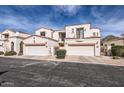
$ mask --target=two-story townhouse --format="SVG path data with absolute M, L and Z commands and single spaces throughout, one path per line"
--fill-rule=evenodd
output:
M 71 55 L 86 56 L 100 56 L 100 35 L 101 37 L 100 33 L 100 30 L 96 28 L 91 28 L 90 24 L 82 24 L 78 25 L 65 26 L 66 37 L 65 42 L 65 48 L 67 51 L 67 55 Z
M 46 28 L 41 28 L 35 31 L 35 35 L 31 35 L 17 31 L 18 32 L 8 29 L 6 30 L 1 33 L 0 34 L 0 51 L 15 51 L 19 54 L 27 55 L 44 56 L 54 55 L 56 50 L 57 49 L 61 47 L 67 50 L 67 55 L 87 56 L 100 56 L 100 30 L 97 28 L 91 28 L 90 24 L 81 24 L 77 25 L 67 25 L 64 30 L 54 30 Z
M 27 37 L 28 35 L 29 37 L 29 34 L 24 32 L 19 31 L 15 31 L 11 29 L 8 29 L 4 30 L 4 31 L 0 33 L 0 51 L 4 51 L 2 52 L 9 51 L 16 51 L 18 55 L 19 54 L 23 54 L 23 39 Z
M 41 28 L 35 31 L 35 35 L 38 35 L 44 37 L 53 38 L 53 33 L 55 32 L 51 29 L 45 28 Z
M 23 40 L 24 44 L 24 55 L 28 55 L 39 56 L 48 56 L 53 55 L 55 54 L 55 50 L 58 46 L 59 48 L 58 41 L 54 39 L 53 40 L 53 35 L 54 31 L 51 29 L 45 28 L 41 28 L 35 31 L 35 35 L 32 35 L 28 37 Z

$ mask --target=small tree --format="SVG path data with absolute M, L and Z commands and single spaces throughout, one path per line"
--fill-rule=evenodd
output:
M 5 53 L 2 51 L 0 51 L 0 55 L 3 55 Z

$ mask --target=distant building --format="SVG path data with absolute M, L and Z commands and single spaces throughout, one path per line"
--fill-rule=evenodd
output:
M 105 51 L 106 53 L 110 50 L 111 50 L 112 45 L 120 46 L 124 46 L 124 34 L 122 34 L 121 37 L 113 39 L 103 42 L 104 53 Z

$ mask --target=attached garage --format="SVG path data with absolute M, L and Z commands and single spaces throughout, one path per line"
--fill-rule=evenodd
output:
M 47 47 L 42 45 L 34 45 L 36 46 L 32 45 L 26 45 L 25 50 L 25 55 L 36 56 L 46 56 L 50 55 L 50 53 Z
M 45 37 L 42 37 L 37 35 L 33 35 L 31 36 L 30 36 L 26 38 L 23 40 L 24 44 L 24 49 L 23 47 L 24 53 L 24 55 L 33 56 L 45 56 L 54 55 L 54 47 L 57 47 L 58 45 L 58 41 Z
M 95 56 L 95 49 L 94 44 L 68 44 L 68 47 L 66 48 L 67 52 L 67 55 L 71 55 L 84 56 Z

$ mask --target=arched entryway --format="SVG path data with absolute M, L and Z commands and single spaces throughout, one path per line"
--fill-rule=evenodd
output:
M 14 51 L 14 42 L 11 42 L 11 51 Z
M 20 45 L 20 55 L 23 55 L 23 44 L 24 44 L 21 40 Z

